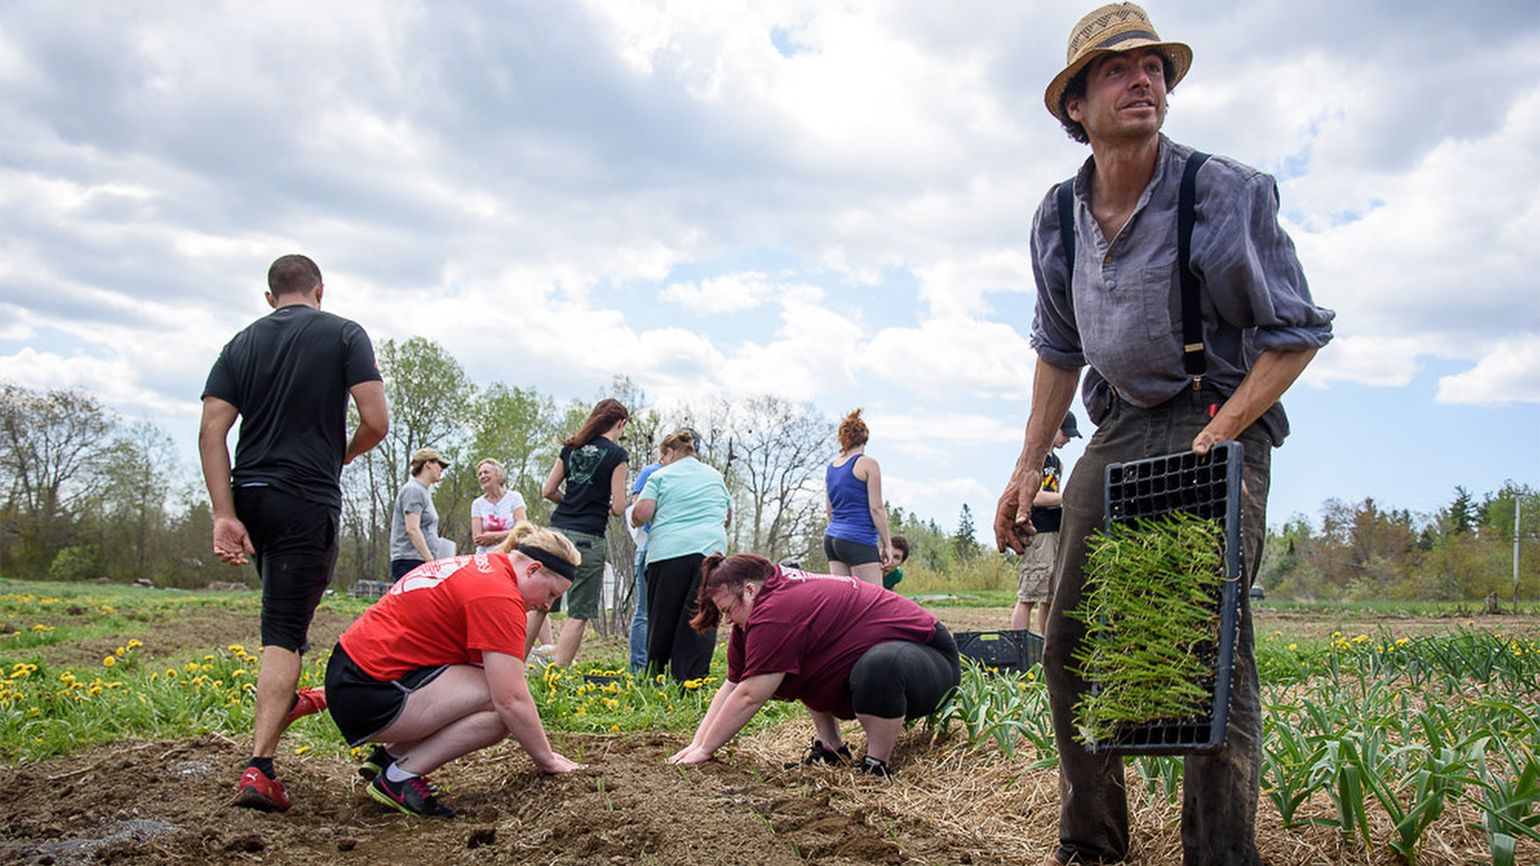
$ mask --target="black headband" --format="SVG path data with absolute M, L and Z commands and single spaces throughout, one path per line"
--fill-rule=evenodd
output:
M 574 581 L 577 575 L 577 567 L 570 562 L 538 547 L 518 545 L 514 549 L 529 558 L 539 562 L 544 566 L 570 581 Z

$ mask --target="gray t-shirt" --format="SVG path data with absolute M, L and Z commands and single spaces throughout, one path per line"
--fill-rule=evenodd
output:
M 401 488 L 394 505 L 392 513 L 390 554 L 392 560 L 406 559 L 421 560 L 421 555 L 413 545 L 406 529 L 405 515 L 411 513 L 420 514 L 420 529 L 430 551 L 436 551 L 440 543 L 437 532 L 438 516 L 428 488 L 415 478 L 411 478 Z

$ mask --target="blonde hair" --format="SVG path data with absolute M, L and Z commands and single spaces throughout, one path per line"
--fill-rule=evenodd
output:
M 550 529 L 540 527 L 528 521 L 520 521 L 514 526 L 505 540 L 496 548 L 496 552 L 505 553 L 513 552 L 520 546 L 536 548 L 546 553 L 565 560 L 576 566 L 581 563 L 581 557 L 575 545 L 565 536 Z
M 869 430 L 861 416 L 862 408 L 856 408 L 843 419 L 838 428 L 838 439 L 842 451 L 847 452 L 855 448 L 866 444 L 869 437 Z
M 484 465 L 490 465 L 496 473 L 500 484 L 506 484 L 508 476 L 506 470 L 498 460 L 490 458 L 484 458 L 477 463 L 477 471 Z

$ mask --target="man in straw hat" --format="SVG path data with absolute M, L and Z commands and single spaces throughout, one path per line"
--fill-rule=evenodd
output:
M 1161 135 L 1169 92 L 1191 68 L 1191 48 L 1161 39 L 1142 8 L 1128 3 L 1103 6 L 1081 19 L 1070 33 L 1066 65 L 1045 90 L 1047 110 L 1092 153 L 1071 182 L 1050 189 L 1035 214 L 1031 240 L 1037 299 L 1031 341 L 1038 358 L 1024 446 L 996 512 L 997 546 L 1021 550 L 1045 458 L 1074 395 L 1081 367 L 1090 366 L 1083 388 L 1084 405 L 1097 428 L 1064 491 L 1057 592 L 1049 614 L 1044 665 L 1060 758 L 1062 799 L 1059 845 L 1048 864 L 1117 862 L 1128 854 L 1128 816 L 1121 757 L 1090 753 L 1075 737 L 1071 710 L 1086 684 L 1066 669 L 1085 627 L 1065 614 L 1080 604 L 1087 537 L 1104 524 L 1104 468 L 1109 464 L 1190 449 L 1201 456 L 1226 439 L 1243 442 L 1245 584 L 1249 586 L 1260 558 L 1272 451 L 1289 429 L 1278 399 L 1330 337 L 1331 311 L 1314 305 L 1292 243 L 1277 222 L 1277 190 L 1271 177 L 1222 156 L 1207 159 Z M 1251 614 L 1243 596 L 1226 745 L 1216 753 L 1185 758 L 1182 833 L 1185 864 L 1256 865 L 1254 822 L 1259 788 L 1260 713 Z M 1191 262 L 1185 281 L 1178 262 Z

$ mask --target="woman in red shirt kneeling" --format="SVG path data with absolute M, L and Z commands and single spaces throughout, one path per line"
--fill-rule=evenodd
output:
M 838 763 L 851 757 L 842 742 L 838 720 L 857 718 L 867 735 L 867 753 L 861 762 L 862 771 L 887 777 L 888 761 L 905 721 L 933 713 L 960 682 L 958 650 L 947 628 L 909 599 L 849 576 L 811 574 L 777 565 L 755 554 L 707 557 L 693 625 L 698 630 L 714 629 L 722 618 L 732 622 L 726 681 L 715 695 L 690 745 L 668 759 L 673 764 L 701 764 L 737 733 L 769 698 L 800 701 L 809 708 L 816 734 L 804 763 Z
M 560 534 L 521 521 L 495 551 L 425 563 L 405 575 L 340 636 L 327 668 L 326 691 L 330 713 L 350 745 L 379 743 L 359 772 L 372 779 L 367 792 L 377 801 L 408 814 L 448 818 L 455 813 L 438 802 L 425 774 L 463 755 L 513 736 L 545 774 L 563 774 L 581 767 L 552 749 L 525 681 L 526 611 L 544 611 L 571 585 L 580 557 L 572 543 Z

